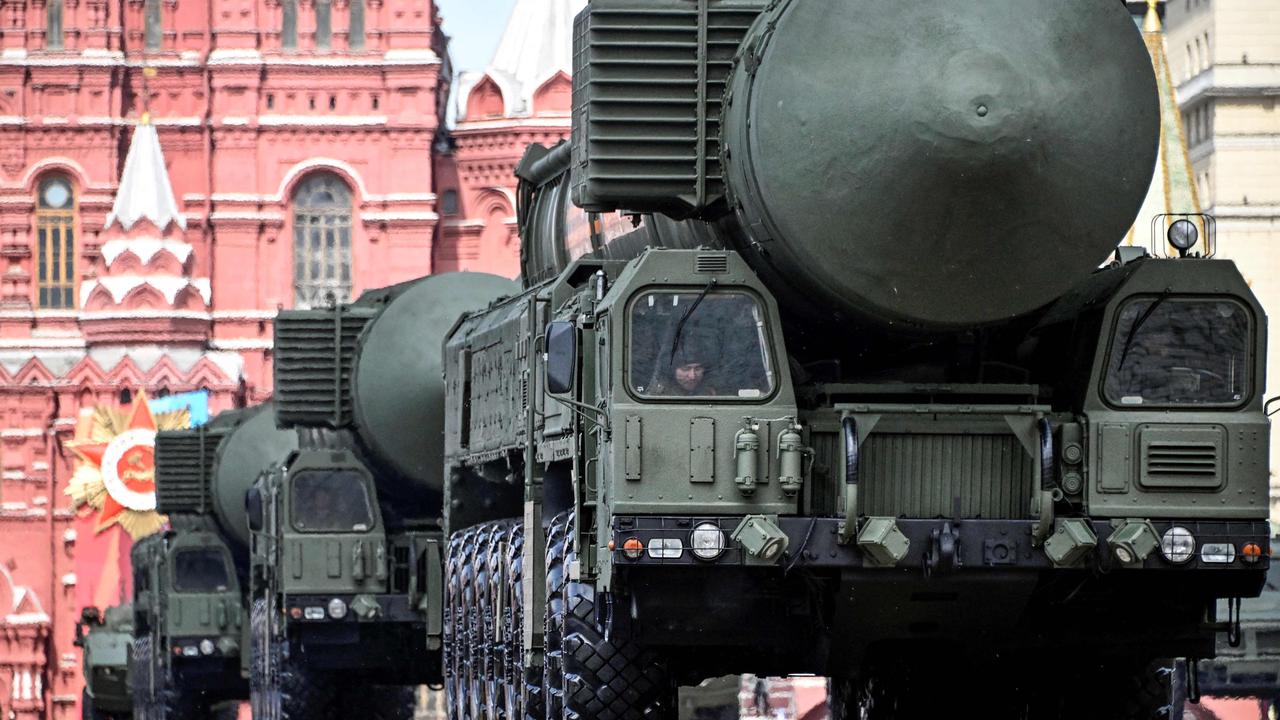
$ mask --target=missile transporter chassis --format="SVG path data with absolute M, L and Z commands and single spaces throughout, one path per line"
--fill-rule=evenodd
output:
M 359 522 L 317 527 L 308 526 L 324 518 L 300 508 L 304 499 L 290 497 L 309 492 L 310 478 L 339 477 L 360 487 L 367 497 L 374 497 L 369 471 L 347 451 L 305 447 L 261 476 L 250 491 L 250 516 L 254 534 L 251 573 L 251 700 L 255 719 L 308 719 L 360 717 L 381 720 L 412 718 L 415 684 L 439 684 L 438 666 L 429 659 L 438 654 L 439 631 L 432 632 L 427 605 L 427 587 L 440 587 L 440 532 L 388 531 L 379 510 L 365 501 Z
M 206 527 L 192 526 L 165 531 L 138 541 L 132 551 L 135 595 L 134 606 L 134 634 L 128 672 L 135 720 L 231 720 L 237 716 L 238 700 L 247 697 L 247 687 L 240 672 L 239 651 L 242 634 L 241 596 L 230 553 L 223 541 Z
M 156 508 L 170 518 L 170 529 L 136 543 L 133 555 L 136 627 L 133 679 L 136 717 L 181 720 L 188 718 L 236 718 L 241 701 L 249 699 L 249 533 L 245 513 L 245 492 L 257 474 L 297 446 L 293 434 L 276 432 L 270 407 L 224 411 L 202 427 L 156 434 Z
M 319 720 L 329 717 L 407 718 L 413 714 L 412 685 L 443 683 L 444 534 L 442 524 L 440 347 L 443 336 L 462 312 L 516 288 L 509 280 L 469 272 L 430 277 L 364 293 L 353 303 L 329 308 L 281 312 L 275 324 L 276 425 L 298 430 L 303 448 L 256 481 L 248 499 L 253 555 L 255 717 Z
M 464 316 L 445 340 L 445 658 L 451 717 L 628 718 L 673 716 L 677 687 L 728 673 L 830 675 L 835 717 L 920 718 L 980 703 L 987 717 L 1165 717 L 1181 704 L 1170 679 L 1174 658 L 1211 658 L 1218 634 L 1238 630 L 1238 615 L 1218 613 L 1218 599 L 1256 596 L 1269 565 L 1267 420 L 1262 407 L 1267 318 L 1234 265 L 1153 242 L 1153 255 L 1097 269 L 1134 221 L 1156 156 L 1159 116 L 1149 57 L 1124 7 L 1104 0 L 1069 6 L 1044 0 L 959 5 L 655 0 L 593 0 L 576 21 L 572 143 L 530 150 L 517 170 L 524 292 Z
M 95 607 L 85 608 L 76 627 L 75 645 L 82 648 L 85 687 L 82 696 L 82 717 L 86 720 L 127 720 L 132 717 L 133 707 L 128 674 L 129 657 L 132 649 L 133 623 L 132 605 L 110 606 L 103 614 Z

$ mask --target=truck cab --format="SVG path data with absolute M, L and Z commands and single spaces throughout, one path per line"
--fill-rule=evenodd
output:
M 241 609 L 241 586 L 229 548 L 216 532 L 194 529 L 180 531 L 169 530 L 137 542 L 133 549 L 135 642 L 130 672 L 135 708 L 166 708 L 170 712 L 209 710 L 213 705 L 242 697 L 246 691 L 245 679 L 241 673 L 244 624 Z
M 430 584 L 431 557 L 439 558 L 438 533 L 411 530 L 390 532 L 378 501 L 372 472 L 351 451 L 343 449 L 300 449 L 285 464 L 262 474 L 249 491 L 248 504 L 252 543 L 252 603 L 265 625 L 254 641 L 275 645 L 285 641 L 308 658 L 308 667 L 318 672 L 338 671 L 391 684 L 407 684 L 424 669 L 392 661 L 416 652 L 426 653 L 430 642 L 428 588 L 439 588 Z M 388 652 L 351 653 L 351 646 L 389 648 Z
M 133 611 L 130 604 L 108 607 L 104 613 L 93 607 L 85 608 L 76 626 L 74 644 L 82 649 L 85 687 L 82 696 L 82 716 L 87 720 L 107 720 L 130 717 L 133 707 L 129 687 L 128 665 L 133 633 Z

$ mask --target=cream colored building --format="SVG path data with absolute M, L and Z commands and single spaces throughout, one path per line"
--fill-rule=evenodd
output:
M 1280 395 L 1280 279 L 1280 45 L 1280 0 L 1168 0 L 1165 6 L 1165 27 L 1170 65 L 1190 154 L 1191 163 L 1203 210 L 1217 218 L 1218 255 L 1235 260 L 1272 318 L 1267 389 L 1268 397 Z M 1272 517 L 1280 521 L 1280 422 L 1273 423 L 1271 451 Z

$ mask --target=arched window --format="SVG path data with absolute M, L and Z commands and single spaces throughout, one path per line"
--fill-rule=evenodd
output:
M 144 7 L 144 32 L 145 50 L 150 51 L 157 51 L 161 49 L 163 42 L 163 35 L 161 5 L 161 0 L 145 0 Z
M 64 0 L 47 0 L 46 11 L 46 25 L 45 46 L 46 50 L 62 50 L 64 46 L 64 25 L 63 20 Z
M 56 175 L 43 178 L 38 187 L 36 218 L 37 242 L 37 273 L 38 307 L 61 309 L 74 307 L 75 262 L 76 200 L 71 183 L 64 176 Z
M 351 260 L 352 196 L 349 187 L 333 173 L 318 173 L 305 178 L 293 195 L 295 305 L 299 307 L 317 307 L 326 305 L 330 296 L 338 303 L 349 300 L 351 285 Z
M 282 0 L 282 25 L 281 34 L 282 48 L 286 50 L 294 50 L 297 46 L 297 0 Z
M 331 48 L 332 30 L 332 0 L 315 0 L 316 25 L 315 36 L 315 45 L 317 50 L 327 50 Z
M 364 0 L 351 0 L 349 20 L 349 36 L 348 45 L 351 50 L 363 50 L 365 45 L 365 9 Z

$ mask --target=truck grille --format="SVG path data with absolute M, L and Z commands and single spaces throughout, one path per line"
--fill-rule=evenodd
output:
M 863 514 L 920 518 L 947 517 L 1001 519 L 1028 517 L 1035 478 L 1034 464 L 1013 434 L 912 434 L 872 433 L 864 443 L 859 468 L 859 500 Z

